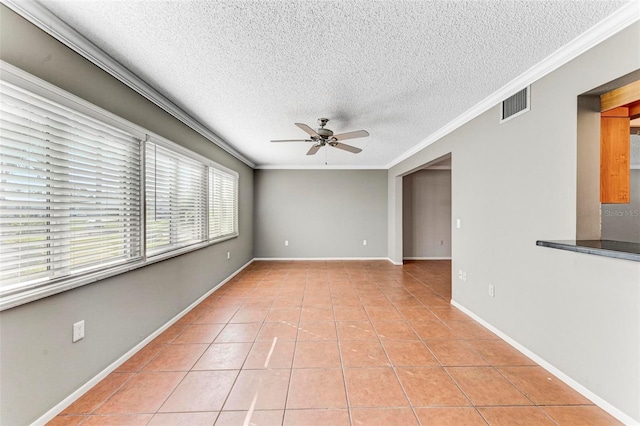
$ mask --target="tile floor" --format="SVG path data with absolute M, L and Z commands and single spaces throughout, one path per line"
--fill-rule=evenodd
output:
M 190 312 L 51 421 L 50 425 L 356 425 L 604 425 L 619 424 L 616 420 L 458 310 L 450 306 L 450 261 L 409 262 L 400 268 L 383 261 L 360 262 L 255 262 Z

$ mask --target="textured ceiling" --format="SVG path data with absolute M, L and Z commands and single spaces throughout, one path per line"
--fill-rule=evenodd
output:
M 261 1 L 40 1 L 49 10 L 260 166 L 309 167 L 327 165 L 339 167 L 384 167 L 449 122 L 624 5 L 627 1 Z M 338 133 L 366 129 L 372 136 L 347 142 L 364 149 L 358 155 L 326 147 L 313 156 L 305 156 L 310 144 L 271 144 L 270 139 L 298 139 L 307 136 L 293 124 L 300 121 L 316 129 L 319 116 L 331 119 L 327 127 Z

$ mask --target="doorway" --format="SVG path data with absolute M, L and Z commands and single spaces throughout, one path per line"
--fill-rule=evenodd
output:
M 431 275 L 431 281 L 434 285 L 432 290 L 449 301 L 451 297 L 452 286 L 451 275 L 452 214 L 451 169 L 451 156 L 449 155 L 412 172 L 404 176 L 402 184 L 402 222 L 403 260 L 404 264 L 413 264 L 425 273 Z

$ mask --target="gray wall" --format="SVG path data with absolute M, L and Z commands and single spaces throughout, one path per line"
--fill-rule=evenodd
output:
M 446 258 L 451 256 L 451 170 L 421 170 L 404 177 L 403 182 L 403 258 Z
M 240 237 L 168 260 L 5 311 L 0 313 L 0 332 L 2 340 L 0 355 L 1 396 L 0 403 L 0 425 L 18 425 L 31 423 L 69 395 L 201 296 L 253 258 L 253 170 L 214 145 L 90 63 L 7 9 L 4 5 L 0 5 L 0 58 L 59 87 L 239 172 L 239 223 Z M 85 319 L 86 338 L 75 344 L 70 343 L 72 323 Z M 226 251 L 231 251 L 231 260 L 226 259 Z
M 386 257 L 387 194 L 385 170 L 255 170 L 255 191 L 255 257 L 260 258 L 293 258 Z M 289 240 L 289 246 L 284 245 L 285 240 Z M 367 240 L 367 246 L 363 246 L 363 240 Z
M 536 239 L 574 239 L 576 234 L 577 143 L 577 96 L 640 67 L 640 24 L 636 23 L 531 85 L 531 111 L 502 124 L 498 124 L 499 106 L 491 109 L 389 170 L 389 255 L 393 261 L 401 261 L 402 239 L 402 189 L 397 186 L 401 176 L 448 153 L 452 154 L 452 218 L 461 218 L 461 228 L 452 230 L 452 270 L 464 269 L 468 279 L 463 284 L 454 273 L 453 299 L 636 421 L 640 419 L 640 263 L 538 247 Z M 488 284 L 495 285 L 495 298 L 488 295 Z
M 630 172 L 630 204 L 602 204 L 602 239 L 624 241 L 640 243 L 640 169 L 632 169 Z

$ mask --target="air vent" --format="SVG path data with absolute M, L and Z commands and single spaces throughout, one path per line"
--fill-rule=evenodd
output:
M 501 123 L 520 115 L 528 111 L 530 106 L 530 86 L 529 86 L 516 93 L 502 102 L 501 115 Z

